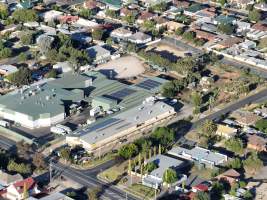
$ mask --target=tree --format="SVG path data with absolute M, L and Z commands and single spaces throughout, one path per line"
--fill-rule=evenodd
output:
M 113 44 L 113 40 L 110 36 L 108 39 L 107 37 L 106 43 L 110 46 L 114 45 Z
M 40 170 L 44 170 L 47 166 L 44 156 L 40 153 L 36 152 L 33 156 L 32 161 L 33 165 L 37 168 L 36 169 Z
M 256 153 L 252 153 L 252 154 L 248 156 L 246 160 L 243 161 L 243 165 L 245 170 L 248 175 L 254 175 L 259 172 L 259 171 L 263 166 L 263 164 L 262 159 L 261 161 Z
M 229 162 L 228 167 L 230 168 L 237 169 L 241 169 L 242 167 L 242 162 L 240 158 L 237 157 L 235 158 L 231 161 Z
M 24 141 L 23 140 L 16 143 L 16 151 L 18 156 L 23 159 L 28 160 L 30 157 L 30 155 L 33 151 L 32 146 Z
M 180 27 L 175 30 L 175 34 L 180 36 L 181 35 L 185 32 L 185 31 L 184 27 Z
M 217 125 L 211 120 L 207 120 L 209 119 L 205 120 L 204 122 L 200 127 L 199 131 L 201 135 L 207 138 L 211 138 L 214 137 L 215 133 L 217 129 Z
M 257 121 L 255 125 L 256 128 L 261 131 L 267 133 L 267 119 L 261 119 Z
M 258 48 L 263 49 L 263 48 L 267 48 L 267 37 L 263 37 L 265 38 L 261 38 L 259 41 Z
M 109 9 L 106 9 L 106 13 L 105 11 L 106 16 L 113 18 L 118 18 L 119 15 L 117 11 Z
M 132 13 L 131 13 L 127 15 L 122 18 L 122 19 L 130 25 L 133 25 L 135 23 L 136 15 L 135 15 Z
M 182 80 L 173 80 L 175 81 L 170 81 L 165 83 L 162 87 L 162 92 L 163 96 L 171 98 L 175 97 L 178 94 L 176 93 L 180 93 L 184 87 L 184 84 Z
M 261 14 L 260 11 L 256 10 L 258 9 L 254 9 L 250 11 L 249 12 L 248 17 L 249 21 L 254 23 L 258 22 L 261 18 Z
M 84 8 L 80 10 L 78 15 L 81 17 L 88 19 L 90 19 L 93 13 L 92 10 L 86 9 L 85 10 Z
M 201 94 L 195 91 L 193 91 L 191 95 L 191 99 L 194 107 L 194 113 L 196 113 L 196 114 L 200 113 L 200 107 L 202 103 L 202 96 L 200 95 Z
M 19 9 L 15 10 L 12 14 L 12 16 L 16 22 L 24 22 L 22 23 L 27 22 L 36 21 L 38 20 L 38 16 L 35 10 L 27 9 Z
M 225 143 L 225 145 L 227 149 L 228 150 L 240 155 L 243 154 L 244 150 L 243 143 L 241 139 L 237 138 L 232 138 L 228 140 Z
M 55 69 L 51 69 L 46 76 L 48 78 L 56 78 L 57 76 L 57 70 Z
M 7 19 L 7 18 L 9 14 L 7 5 L 3 3 L 0 3 L 0 19 L 4 20 Z
M 210 200 L 211 199 L 208 193 L 200 191 L 201 192 L 197 192 L 197 193 L 193 200 Z
M 25 45 L 30 45 L 34 43 L 34 33 L 31 31 L 27 31 L 23 33 L 20 38 L 21 43 Z
M 155 29 L 156 23 L 155 21 L 151 20 L 145 20 L 143 24 L 142 25 L 143 29 L 146 31 L 153 31 Z
M 224 186 L 221 182 L 217 181 L 213 183 L 212 188 L 210 192 L 210 195 L 211 199 L 222 199 L 223 197 L 224 190 Z
M 51 50 L 54 39 L 53 37 L 46 35 L 42 35 L 38 37 L 37 41 L 37 45 L 38 45 L 40 50 L 43 55 L 47 55 L 45 54 L 50 50 Z
M 0 50 L 0 59 L 2 59 L 7 58 L 12 56 L 12 50 L 9 48 L 6 47 Z
M 168 7 L 167 3 L 166 2 L 162 2 L 160 3 L 159 3 L 151 7 L 151 10 L 158 12 L 161 12 L 159 13 L 166 11 Z
M 128 43 L 127 46 L 127 51 L 130 52 L 136 53 L 138 49 L 137 48 L 136 44 L 130 43 Z
M 19 86 L 26 85 L 30 84 L 32 80 L 31 73 L 30 69 L 29 69 L 25 67 L 21 67 L 17 72 L 11 74 L 6 77 L 10 82 Z
M 92 36 L 93 40 L 101 40 L 103 36 L 103 32 L 104 33 L 102 29 L 96 29 L 92 32 Z
M 24 62 L 27 61 L 28 57 L 24 52 L 23 52 L 19 54 L 18 58 L 20 62 Z
M 99 196 L 100 191 L 101 193 L 101 188 L 100 187 L 96 187 L 94 188 L 93 188 L 89 190 L 88 189 L 87 195 L 89 199 L 90 200 L 98 200 Z
M 227 0 L 218 0 L 217 2 L 221 4 L 221 6 L 224 6 L 227 2 Z
M 151 138 L 155 146 L 156 145 L 160 144 L 165 147 L 169 146 L 173 142 L 175 138 L 175 134 L 173 130 L 167 127 L 159 127 L 151 134 Z
M 120 147 L 119 154 L 120 156 L 126 160 L 133 157 L 133 156 L 137 155 L 138 151 L 138 149 L 136 145 L 134 144 L 126 144 L 128 145 L 124 145 L 121 149 Z
M 69 153 L 71 153 L 69 149 L 67 148 L 62 148 L 60 151 L 60 157 L 65 160 L 65 162 L 69 161 L 71 158 L 71 154 Z
M 10 160 L 7 167 L 8 171 L 12 172 L 16 172 L 22 174 L 31 174 L 31 168 L 30 164 L 18 163 L 17 164 L 14 160 Z
M 186 40 L 190 42 L 191 42 L 195 39 L 196 35 L 196 33 L 192 31 L 186 31 L 188 32 L 184 32 L 182 36 L 184 40 Z
M 163 181 L 169 184 L 175 183 L 178 179 L 176 171 L 170 168 L 169 168 L 166 170 L 165 171 L 163 175 Z
M 232 24 L 224 23 L 220 23 L 218 26 L 218 30 L 223 33 L 226 34 L 230 35 L 233 34 L 234 30 L 234 26 Z
M 158 168 L 157 164 L 154 162 L 150 162 L 146 164 L 144 168 L 145 171 L 149 173 Z

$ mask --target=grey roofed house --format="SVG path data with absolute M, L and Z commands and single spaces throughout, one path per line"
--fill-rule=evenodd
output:
M 22 181 L 23 179 L 23 178 L 20 174 L 16 174 L 12 175 L 4 172 L 0 170 L 0 186 L 2 186 L 6 187 L 18 181 Z
M 146 160 L 145 164 L 152 162 L 154 162 L 158 167 L 149 174 L 147 176 L 146 174 L 144 178 L 142 181 L 143 184 L 150 187 L 158 188 L 158 186 L 162 184 L 163 180 L 163 175 L 165 171 L 169 168 L 176 170 L 184 165 L 185 162 L 181 160 L 176 159 L 165 155 L 157 155 L 153 157 L 147 160 Z
M 111 55 L 110 51 L 109 51 L 106 49 L 98 45 L 97 45 L 90 47 L 86 49 L 87 52 L 89 57 L 93 59 L 96 64 L 103 63 L 110 59 Z
M 136 33 L 132 35 L 129 37 L 129 41 L 136 44 L 144 44 L 150 42 L 152 39 L 153 38 L 149 35 L 142 32 L 136 32 Z
M 187 149 L 180 147 L 175 147 L 168 151 L 168 154 L 186 159 L 199 162 L 208 166 L 213 167 L 214 165 L 218 165 L 223 163 L 228 160 L 226 155 L 210 151 L 210 150 L 199 147 L 195 147 L 192 149 Z

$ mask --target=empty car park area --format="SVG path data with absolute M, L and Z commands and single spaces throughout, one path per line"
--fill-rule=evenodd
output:
M 112 60 L 104 64 L 99 65 L 96 69 L 101 72 L 108 76 L 110 76 L 121 79 L 126 78 L 137 76 L 145 72 L 145 68 L 143 62 L 139 59 L 137 57 L 131 56 L 128 55 L 114 60 Z

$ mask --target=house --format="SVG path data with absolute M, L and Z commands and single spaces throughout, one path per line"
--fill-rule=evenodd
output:
M 132 34 L 133 33 L 129 30 L 122 27 L 119 28 L 114 30 L 113 30 L 110 35 L 114 40 L 118 41 L 123 40 L 127 40 Z
M 177 29 L 179 28 L 183 28 L 185 25 L 184 24 L 173 21 L 167 21 L 165 24 L 167 28 L 167 29 L 169 32 L 173 32 Z
M 245 41 L 239 44 L 240 47 L 247 50 L 250 49 L 255 49 L 257 45 L 257 43 L 253 41 L 249 40 L 245 40 Z
M 237 7 L 242 9 L 246 9 L 248 5 L 252 5 L 256 2 L 253 0 L 230 0 L 229 3 L 232 4 L 236 5 Z
M 216 17 L 215 17 L 213 21 L 213 22 L 215 25 L 224 24 L 232 24 L 230 25 L 236 24 L 237 21 L 236 18 L 228 15 L 220 15 Z
M 130 36 L 128 40 L 133 43 L 138 44 L 145 44 L 151 41 L 152 39 L 152 37 L 151 36 L 146 34 L 142 32 L 136 32 L 136 33 Z
M 161 16 L 159 17 L 155 17 L 154 20 L 156 23 L 156 28 L 159 29 L 167 25 L 165 24 L 170 20 L 168 20 L 165 18 Z
M 111 54 L 110 51 L 109 51 L 102 47 L 98 45 L 96 45 L 86 49 L 87 52 L 89 57 L 93 59 L 95 64 L 105 63 L 106 62 L 111 58 Z
M 205 6 L 201 4 L 193 4 L 188 7 L 189 8 L 184 9 L 184 14 L 190 16 L 190 17 L 194 17 L 197 12 L 201 10 L 205 9 Z
M 153 157 L 152 158 L 145 161 L 145 165 L 151 162 L 154 162 L 157 166 L 158 167 L 148 174 L 145 174 L 144 178 L 142 180 L 142 184 L 147 186 L 150 187 L 157 189 L 163 184 L 163 177 L 165 170 L 169 168 L 173 169 L 177 171 L 179 169 L 183 166 L 185 162 L 180 160 L 163 155 L 157 155 Z
M 231 186 L 235 184 L 235 183 L 239 181 L 240 176 L 240 172 L 239 174 L 236 170 L 232 169 L 230 169 L 226 171 L 219 175 L 215 177 L 216 180 L 220 180 L 227 181 Z
M 204 39 L 209 41 L 213 41 L 217 38 L 216 34 L 208 32 L 201 30 L 195 30 L 194 32 L 196 33 L 196 37 L 200 39 Z
M 217 128 L 216 135 L 218 135 L 224 138 L 229 139 L 235 136 L 237 132 L 237 130 L 238 129 L 227 126 L 219 124 Z
M 232 117 L 236 119 L 234 120 L 242 126 L 248 126 L 255 125 L 256 122 L 260 119 L 261 119 L 260 117 L 255 114 L 248 111 L 244 111 L 238 110 L 232 113 Z
M 58 19 L 60 23 L 67 24 L 71 24 L 76 22 L 77 20 L 78 22 L 79 16 L 65 15 L 61 16 L 59 16 Z
M 0 65 L 0 75 L 5 76 L 9 75 L 18 71 L 18 68 L 16 66 L 12 65 Z
M 60 11 L 52 10 L 48 11 L 45 12 L 40 14 L 40 15 L 44 20 L 44 22 L 49 22 L 55 20 L 57 20 L 61 15 L 62 17 L 64 13 Z
M 264 118 L 266 118 L 267 116 L 267 108 L 265 107 L 261 108 L 259 108 L 254 110 L 254 113 L 263 117 Z
M 0 186 L 7 187 L 12 184 L 16 182 L 24 180 L 23 179 L 23 178 L 20 174 L 16 174 L 12 175 L 4 172 L 5 171 L 0 170 Z
M 184 9 L 189 7 L 190 6 L 190 2 L 181 0 L 173 0 L 172 3 L 175 7 L 179 8 L 183 8 Z
M 67 61 L 63 62 L 59 62 L 53 65 L 53 69 L 56 69 L 58 73 L 65 73 L 73 71 L 73 68 L 71 64 Z
M 122 5 L 122 1 L 120 0 L 100 0 L 100 2 L 104 3 L 106 5 L 106 9 L 117 10 L 121 9 Z
M 236 32 L 238 33 L 242 33 L 247 31 L 250 30 L 251 26 L 251 24 L 247 22 L 239 21 L 237 21 L 236 24 L 237 27 Z
M 89 28 L 93 29 L 98 27 L 99 25 L 98 23 L 91 20 L 88 20 L 80 17 L 74 24 L 73 22 L 73 26 L 79 28 Z
M 91 42 L 92 42 L 92 37 L 91 37 L 85 32 L 76 32 L 71 34 L 71 39 L 78 42 L 82 44 L 87 44 Z
M 192 187 L 192 191 L 195 193 L 200 192 L 208 192 L 209 188 L 207 185 L 203 184 L 199 183 L 201 184 L 196 185 Z
M 168 151 L 168 154 L 178 157 L 193 161 L 194 161 L 202 165 L 204 165 L 204 167 L 211 167 L 211 168 L 216 165 L 219 165 L 227 161 L 227 159 L 228 159 L 226 155 L 215 152 L 210 151 L 210 150 L 199 147 L 195 147 L 192 149 L 187 149 L 180 147 L 175 147 Z
M 140 0 L 144 5 L 144 6 L 148 8 L 149 7 L 156 5 L 163 2 L 167 3 L 167 4 L 171 2 L 173 0 Z
M 259 31 L 267 32 L 267 24 L 263 22 L 259 22 L 255 24 L 251 27 L 251 29 Z
M 121 8 L 120 11 L 120 16 L 123 17 L 130 15 L 132 12 L 130 9 L 123 7 L 125 8 Z
M 86 0 L 83 5 L 84 8 L 90 10 L 94 12 L 97 12 L 98 8 L 99 10 L 98 3 L 98 2 L 94 0 Z
M 231 37 L 228 37 L 217 43 L 216 48 L 221 49 L 229 48 L 233 46 L 234 44 L 238 44 L 242 42 L 243 40 L 243 39 L 238 37 L 234 37 L 230 36 Z
M 163 13 L 163 15 L 167 17 L 167 18 L 171 20 L 175 20 L 176 16 L 182 13 L 183 12 L 183 8 L 179 7 L 171 6 L 168 10 Z
M 31 196 L 32 195 L 40 193 L 40 192 L 38 189 L 38 187 L 35 181 L 32 177 L 30 177 L 25 179 L 14 183 L 7 187 L 6 198 L 10 200 L 20 200 L 25 199 L 24 195 L 26 190 L 27 194 Z
M 263 138 L 259 136 L 255 135 L 249 135 L 248 137 L 247 148 L 250 149 L 254 150 L 259 152 L 266 151 L 266 143 L 267 141 Z
M 254 7 L 255 9 L 260 10 L 266 12 L 267 12 L 267 3 L 257 3 L 259 4 L 255 4 Z
M 142 11 L 140 15 L 139 16 L 136 21 L 138 24 L 142 24 L 147 20 L 152 20 L 155 16 L 156 18 L 156 15 L 150 12 L 146 11 Z

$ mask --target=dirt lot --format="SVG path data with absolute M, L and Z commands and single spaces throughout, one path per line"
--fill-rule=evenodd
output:
M 184 53 L 188 51 L 185 51 L 181 49 L 180 50 L 169 45 L 165 44 L 159 44 L 156 48 L 155 50 L 163 52 L 166 51 L 173 54 L 178 57 L 184 57 Z
M 128 78 L 140 75 L 140 74 L 144 73 L 145 69 L 145 68 L 142 61 L 137 58 L 133 56 L 126 56 L 110 61 L 104 64 L 99 65 L 96 69 L 103 72 L 103 73 L 108 75 L 109 76 L 112 70 L 113 76 L 114 74 L 116 78 Z

